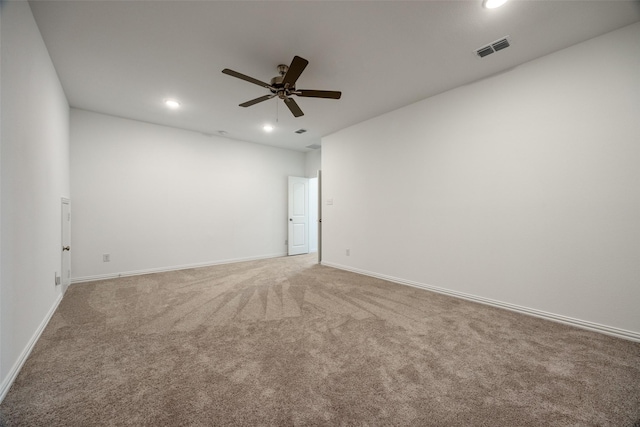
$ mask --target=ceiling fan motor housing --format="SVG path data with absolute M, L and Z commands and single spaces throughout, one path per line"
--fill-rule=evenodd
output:
M 277 66 L 277 70 L 280 75 L 275 77 L 271 79 L 270 84 L 271 87 L 269 89 L 272 93 L 277 95 L 280 99 L 284 99 L 291 95 L 291 93 L 295 91 L 295 84 L 290 85 L 286 89 L 283 83 L 284 78 L 289 68 L 289 66 L 282 64 Z

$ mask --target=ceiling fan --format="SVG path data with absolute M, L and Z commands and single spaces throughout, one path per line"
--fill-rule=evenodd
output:
M 305 115 L 292 97 L 292 95 L 303 97 L 335 99 L 340 99 L 341 92 L 335 91 L 296 89 L 295 83 L 305 68 L 308 64 L 307 60 L 295 55 L 289 66 L 281 64 L 277 68 L 279 75 L 271 79 L 270 84 L 226 68 L 222 72 L 226 74 L 255 84 L 268 89 L 271 93 L 238 105 L 242 107 L 248 107 L 272 98 L 276 96 L 283 100 L 291 112 L 296 118 Z

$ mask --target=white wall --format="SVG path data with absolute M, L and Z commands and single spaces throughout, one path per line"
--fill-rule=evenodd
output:
M 2 177 L 1 169 L 2 151 L 2 125 L 1 121 L 2 115 L 2 56 L 1 52 L 2 40 L 2 7 L 0 4 L 0 195 L 1 197 Z M 0 243 L 0 334 L 2 333 L 2 292 L 2 246 Z M 2 367 L 3 363 L 2 352 L 3 345 L 1 335 L 0 337 L 0 383 L 4 387 L 0 389 L 0 393 L 4 393 L 5 377 L 2 373 Z M 2 221 L 2 200 L 0 196 L 0 242 L 2 241 L 2 229 L 1 225 Z M 0 403 L 3 398 L 3 394 L 0 394 Z
M 27 2 L 3 2 L 1 16 L 1 87 L 1 122 L 2 134 L 0 160 L 1 232 L 0 261 L 0 328 L 0 399 L 4 396 L 31 348 L 61 298 L 61 286 L 55 286 L 55 274 L 61 271 L 61 197 L 69 197 L 69 106 Z
M 323 197 L 323 263 L 387 277 L 415 285 L 438 287 L 457 294 L 477 297 L 550 314 L 595 323 L 596 328 L 631 331 L 634 339 L 640 339 L 640 166 L 640 23 L 554 53 L 493 77 L 467 85 L 357 125 L 322 139 Z
M 240 260 L 285 255 L 287 234 L 287 175 L 302 176 L 305 171 L 305 153 L 270 147 L 187 131 L 72 109 L 71 114 L 71 178 L 73 195 L 72 276 L 74 281 Z M 110 254 L 111 262 L 103 263 L 103 254 Z
M 306 177 L 311 178 L 317 177 L 318 170 L 321 170 L 321 149 L 320 149 L 310 151 L 305 154 L 305 167 Z
M 1 197 L 2 177 L 1 169 L 2 151 L 2 126 L 1 122 L 2 114 L 2 56 L 1 52 L 2 40 L 2 7 L 0 4 L 0 195 Z M 0 391 L 0 402 L 2 402 L 5 383 L 5 377 L 2 373 L 2 367 L 3 363 L 2 352 L 3 345 L 1 335 L 0 337 L 0 383 L 3 387 Z M 0 243 L 0 334 L 2 333 L 2 292 L 2 246 Z M 2 221 L 2 200 L 0 196 L 0 242 L 2 241 L 2 229 L 1 225 Z
M 318 252 L 318 235 L 319 231 L 318 222 L 318 197 L 319 185 L 317 176 L 319 171 L 321 170 L 321 150 L 317 149 L 306 153 L 305 161 L 306 177 L 310 178 L 309 183 L 309 209 L 310 213 L 309 224 L 309 248 L 310 252 Z

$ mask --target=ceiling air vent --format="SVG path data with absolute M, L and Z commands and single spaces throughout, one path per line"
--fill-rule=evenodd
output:
M 307 132 L 307 130 L 305 129 L 301 129 L 303 128 L 296 130 L 295 133 L 300 134 Z
M 476 53 L 479 57 L 483 57 L 488 55 L 494 52 L 494 50 L 490 47 L 492 46 L 487 46 L 483 48 L 477 50 Z
M 510 46 L 510 44 L 507 38 L 504 38 L 492 44 L 493 49 L 496 51 L 497 51 L 501 50 Z
M 321 146 L 317 144 L 313 144 L 308 146 L 305 148 L 315 149 L 313 150 L 321 148 Z
M 481 58 L 506 48 L 510 46 L 509 36 L 505 37 L 480 48 L 475 51 L 476 55 Z

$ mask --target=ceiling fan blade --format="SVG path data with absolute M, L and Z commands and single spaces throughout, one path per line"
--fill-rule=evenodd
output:
M 284 77 L 282 83 L 286 87 L 290 87 L 295 85 L 295 83 L 305 68 L 308 64 L 308 60 L 295 55 L 289 67 L 287 72 Z
M 294 117 L 299 117 L 304 115 L 304 114 L 298 105 L 293 99 L 289 98 L 285 98 L 284 101 L 287 106 L 290 110 Z
M 267 95 L 248 101 L 241 104 L 239 104 L 239 106 L 244 107 L 248 107 L 263 101 L 273 98 L 276 94 L 270 94 L 272 95 Z
M 325 98 L 332 99 L 340 99 L 341 95 L 341 91 L 335 91 L 313 90 L 297 90 L 293 93 L 298 96 L 305 97 Z
M 261 81 L 248 76 L 238 72 L 228 69 L 222 69 L 222 73 L 253 83 L 262 87 L 269 88 L 271 87 L 270 84 Z

